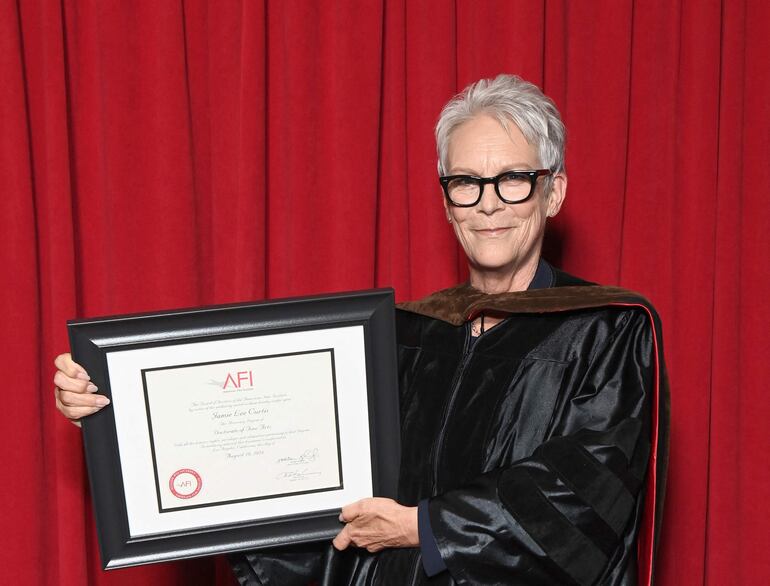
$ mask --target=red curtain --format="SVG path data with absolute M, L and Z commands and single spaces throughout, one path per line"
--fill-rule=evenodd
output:
M 4 392 L 0 582 L 7 584 L 229 584 L 224 561 L 200 560 L 110 572 L 100 571 L 78 431 L 54 412 L 51 358 L 67 349 L 65 321 L 70 318 L 392 285 L 401 300 L 416 298 L 464 278 L 463 259 L 443 218 L 431 128 L 444 101 L 472 80 L 511 71 L 542 85 L 561 107 L 568 129 L 569 198 L 547 235 L 547 258 L 582 277 L 637 289 L 653 300 L 663 317 L 672 391 L 671 462 L 658 579 L 664 585 L 770 583 L 770 484 L 767 383 L 770 378 L 770 307 L 767 303 L 770 163 L 770 4 L 761 0 L 518 1 L 408 0 L 161 2 L 102 0 L 3 0 L 0 5 L 0 147 L 2 235 Z

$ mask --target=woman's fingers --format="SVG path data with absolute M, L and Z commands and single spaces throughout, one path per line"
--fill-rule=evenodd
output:
M 89 407 L 98 409 L 107 405 L 110 403 L 109 399 L 103 395 L 89 393 L 75 392 L 64 390 L 58 387 L 57 392 L 57 397 L 63 407 Z
M 83 394 L 96 392 L 99 389 L 89 381 L 71 377 L 64 373 L 64 371 L 58 370 L 54 376 L 54 382 L 55 386 L 63 390 Z
M 103 402 L 109 403 L 109 398 L 99 395 L 85 395 L 82 393 L 73 393 L 56 389 L 54 392 L 56 399 L 56 408 L 68 419 L 79 426 L 80 422 L 76 420 L 87 415 L 92 415 L 104 407 Z M 100 396 L 101 400 L 97 401 Z
M 85 369 L 81 366 L 72 360 L 70 353 L 65 353 L 57 356 L 54 361 L 57 370 L 62 372 L 70 378 L 88 381 L 90 378 Z
M 91 381 L 85 370 L 71 359 L 71 355 L 67 353 L 57 356 L 54 361 L 57 371 L 54 376 L 56 408 L 67 418 L 74 421 L 96 412 L 111 402 L 107 397 L 97 394 L 98 388 Z
M 338 534 L 333 541 L 333 545 L 336 549 L 341 551 L 346 549 L 350 545 L 351 541 L 349 526 L 347 524 Z
M 364 499 L 343 507 L 340 516 L 340 521 L 347 523 L 333 542 L 336 549 L 345 549 L 351 544 L 375 552 L 388 547 L 413 547 L 419 545 L 417 514 L 417 507 L 406 507 L 391 499 L 375 497 Z
M 346 522 L 346 523 L 351 521 L 361 514 L 362 510 L 363 499 L 342 507 L 339 519 L 342 522 Z

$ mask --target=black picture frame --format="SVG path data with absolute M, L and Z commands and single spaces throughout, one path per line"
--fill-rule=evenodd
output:
M 368 412 L 360 414 L 368 423 L 370 450 L 372 496 L 396 497 L 400 452 L 399 416 L 395 343 L 394 296 L 392 288 L 363 291 L 90 319 L 70 320 L 68 326 L 73 359 L 85 367 L 100 393 L 113 398 L 107 357 L 112 353 L 136 349 L 156 350 L 167 346 L 298 332 L 328 331 L 349 326 L 362 326 Z M 340 530 L 339 507 L 298 514 L 289 514 L 137 536 L 131 535 L 113 400 L 110 405 L 83 420 L 83 439 L 103 569 L 110 569 L 232 552 L 331 539 Z

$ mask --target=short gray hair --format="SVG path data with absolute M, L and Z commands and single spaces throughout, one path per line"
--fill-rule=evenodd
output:
M 535 147 L 542 166 L 556 173 L 565 171 L 564 155 L 566 131 L 555 103 L 535 85 L 515 75 L 502 74 L 493 79 L 482 79 L 468 86 L 445 105 L 439 117 L 435 130 L 439 176 L 446 173 L 449 141 L 452 133 L 458 126 L 480 114 L 486 114 L 498 120 L 505 129 L 511 121 L 517 126 L 529 143 Z

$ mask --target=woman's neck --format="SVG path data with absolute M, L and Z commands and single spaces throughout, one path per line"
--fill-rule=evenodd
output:
M 496 271 L 482 270 L 472 266 L 469 269 L 471 286 L 476 289 L 485 293 L 491 294 L 522 291 L 527 290 L 535 275 L 538 267 L 539 255 L 512 269 Z

